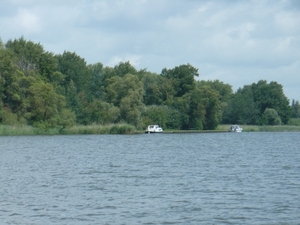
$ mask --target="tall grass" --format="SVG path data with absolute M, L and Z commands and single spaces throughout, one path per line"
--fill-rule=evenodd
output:
M 300 130 L 300 126 L 280 125 L 282 126 L 261 126 L 259 130 L 259 131 L 264 132 L 294 132 L 292 131 L 296 132 L 299 132 Z
M 243 128 L 243 132 L 285 132 L 300 131 L 300 126 L 288 125 L 269 126 L 248 125 L 247 125 L 239 125 Z M 230 125 L 228 125 L 222 124 L 217 127 L 217 130 L 229 131 Z
M 35 135 L 66 135 L 89 134 L 132 134 L 145 133 L 142 131 L 138 131 L 134 126 L 126 124 L 97 125 L 86 125 L 88 126 L 80 125 L 76 125 L 72 127 L 63 129 L 61 130 L 58 128 L 49 129 L 45 130 L 25 125 L 0 125 L 0 136 Z M 300 132 L 300 126 L 291 125 L 269 126 L 242 125 L 241 126 L 244 132 L 288 132 L 295 131 Z M 221 124 L 217 127 L 216 131 L 229 131 L 230 125 Z
M 0 136 L 8 136 L 27 135 L 54 135 L 59 133 L 59 129 L 57 128 L 50 129 L 46 130 L 41 129 L 32 127 L 33 126 L 21 125 L 0 125 Z
M 62 129 L 56 128 L 44 130 L 30 126 L 24 126 L 26 125 L 21 126 L 13 125 L 0 125 L 0 136 L 6 136 L 29 135 L 61 135 L 61 134 L 65 135 L 88 134 L 132 134 L 137 133 L 137 131 L 135 127 L 131 125 L 125 124 L 113 124 L 111 125 L 104 125 L 106 126 L 98 125 L 90 125 L 86 126 L 82 125 L 78 125 L 68 128 Z
M 68 128 L 62 130 L 61 133 L 62 134 L 132 134 L 136 133 L 136 129 L 134 126 L 127 124 L 113 124 L 111 125 L 104 125 L 106 126 L 98 125 L 88 125 L 86 126 L 82 125 L 78 125 Z

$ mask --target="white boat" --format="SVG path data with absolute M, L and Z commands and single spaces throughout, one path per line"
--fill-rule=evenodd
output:
M 233 125 L 231 126 L 229 131 L 232 132 L 242 132 L 243 131 L 243 127 L 242 129 L 239 125 Z
M 149 125 L 145 132 L 146 133 L 159 133 L 163 132 L 163 129 L 158 125 Z

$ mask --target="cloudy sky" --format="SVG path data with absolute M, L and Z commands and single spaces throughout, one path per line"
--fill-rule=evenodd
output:
M 290 99 L 300 100 L 300 0 L 148 0 L 0 0 L 0 37 L 5 44 L 10 39 L 23 37 L 27 40 L 31 40 L 44 46 L 45 50 L 61 55 L 65 50 L 75 52 L 90 64 L 100 62 L 107 66 L 113 66 L 122 61 L 129 61 L 138 69 L 146 69 L 152 72 L 160 73 L 163 68 L 170 69 L 183 64 L 189 63 L 199 69 L 200 80 L 219 80 L 231 85 L 234 91 L 245 85 L 256 83 L 260 80 L 275 81 L 283 85 L 285 95 Z

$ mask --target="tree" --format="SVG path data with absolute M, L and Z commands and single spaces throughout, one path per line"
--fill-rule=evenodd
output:
M 119 77 L 123 77 L 127 74 L 137 75 L 135 74 L 137 74 L 137 70 L 131 65 L 129 61 L 125 62 L 121 62 L 117 65 L 114 68 L 115 75 Z
M 4 108 L 0 107 L 0 122 L 1 124 L 12 125 L 18 124 L 20 123 L 18 119 L 18 116 L 14 113 L 9 108 L 5 107 Z
M 228 106 L 224 111 L 223 116 L 223 123 L 234 124 L 259 124 L 260 117 L 260 113 L 255 103 L 251 86 L 248 85 L 243 88 L 238 89 L 238 90 L 229 101 Z
M 130 74 L 126 74 L 124 77 L 114 76 L 107 80 L 108 84 L 105 90 L 106 102 L 111 103 L 116 107 L 119 107 L 120 111 L 120 120 L 124 121 L 137 127 L 141 127 L 141 112 L 144 105 L 143 102 L 143 92 L 144 94 L 143 84 L 137 76 Z
M 190 127 L 201 130 L 202 129 L 208 130 L 212 130 L 216 128 L 219 124 L 221 119 L 221 110 L 218 92 L 214 90 L 208 86 L 204 86 L 197 88 L 191 92 L 191 96 L 190 111 L 189 115 L 190 117 Z
M 65 98 L 62 96 L 55 93 L 53 86 L 47 83 L 41 82 L 37 82 L 32 85 L 29 89 L 30 94 L 26 100 L 27 111 L 24 116 L 33 126 L 39 127 L 45 129 L 51 128 L 60 125 L 64 127 L 69 124 L 73 124 L 74 115 L 71 111 L 65 108 Z
M 134 91 L 137 91 L 143 95 L 143 83 L 139 80 L 137 76 L 130 74 L 126 74 L 123 78 L 115 76 L 108 79 L 108 85 L 106 88 L 106 102 L 108 102 L 112 103 L 116 106 L 119 107 L 122 99 Z M 142 99 L 139 100 L 142 101 Z
M 122 119 L 128 123 L 133 125 L 138 128 L 142 127 L 141 118 L 141 108 L 143 107 L 142 98 L 142 89 L 138 89 L 140 90 L 130 90 L 128 94 L 123 98 L 122 99 L 120 103 L 120 107 L 121 119 Z
M 120 111 L 118 107 L 116 107 L 112 104 L 107 103 L 97 99 L 93 99 L 93 101 L 87 101 L 87 99 L 84 92 L 80 92 L 78 95 L 79 107 L 80 105 L 77 115 L 77 120 L 79 123 L 87 125 L 88 124 L 94 123 L 99 124 L 106 124 L 118 122 L 117 121 L 120 115 Z
M 12 98 L 13 93 L 14 94 L 15 90 L 13 90 L 15 86 L 15 82 L 17 82 L 18 75 L 17 74 L 17 66 L 14 64 L 15 58 L 12 52 L 8 50 L 0 48 L 0 99 L 4 101 L 4 105 L 6 105 L 9 107 L 13 105 Z
M 4 49 L 4 45 L 1 38 L 0 39 L 0 50 L 3 49 Z
M 173 88 L 168 80 L 163 77 L 156 74 L 149 73 L 145 75 L 144 75 L 143 79 L 142 79 L 144 87 L 145 92 L 144 93 L 144 101 L 145 105 L 161 105 L 169 101 L 173 98 L 173 96 L 175 93 Z
M 105 102 L 101 102 L 101 111 L 100 109 L 101 114 L 100 123 L 105 124 L 109 124 L 118 122 L 120 115 L 120 109 L 112 104 Z
M 76 88 L 76 92 L 78 93 L 82 91 L 86 93 L 88 97 L 90 93 L 90 87 L 92 79 L 92 74 L 90 70 L 88 68 L 84 59 L 79 56 L 75 53 L 71 53 L 71 52 L 66 51 L 61 55 L 57 55 L 58 71 L 61 72 L 64 76 L 65 74 L 65 86 L 69 85 L 70 82 L 73 81 Z
M 260 80 L 257 84 L 253 83 L 252 88 L 254 100 L 257 105 L 259 111 L 261 116 L 263 114 L 266 108 L 271 108 L 276 110 L 281 119 L 284 124 L 288 124 L 287 123 L 291 117 L 292 111 L 290 104 L 289 106 L 289 101 L 283 92 L 283 88 L 282 85 L 281 85 L 276 82 L 270 82 L 269 84 L 264 80 Z
M 180 112 L 180 129 L 189 129 L 190 127 L 190 123 L 189 118 L 190 120 L 189 112 L 190 114 L 190 109 L 191 97 L 189 93 L 188 93 L 180 97 L 175 97 L 171 106 L 173 108 L 179 112 Z
M 297 101 L 293 100 L 292 103 L 292 111 L 293 109 L 292 116 L 294 118 L 300 118 L 300 106 L 299 101 Z
M 168 69 L 164 68 L 161 73 L 162 76 L 172 81 L 172 84 L 175 91 L 175 97 L 180 97 L 187 93 L 195 88 L 195 86 L 196 82 L 194 78 L 195 76 L 199 76 L 198 69 L 197 69 L 189 64 L 185 65 L 183 65 L 176 67 L 173 69 Z
M 44 52 L 43 48 L 40 44 L 36 44 L 31 41 L 26 41 L 23 36 L 21 38 L 13 40 L 9 40 L 6 44 L 6 48 L 12 51 L 16 57 L 17 59 L 16 63 L 19 68 L 23 71 L 32 70 L 38 70 L 39 68 L 39 58 L 42 54 Z
M 14 53 L 14 55 L 16 58 L 16 64 L 20 70 L 21 70 L 26 74 L 32 73 L 34 71 L 35 74 L 39 74 L 42 78 L 48 81 L 51 79 L 51 74 L 56 71 L 56 61 L 53 54 L 54 53 L 46 52 L 41 44 L 37 44 L 31 41 L 27 41 L 23 37 L 13 40 L 9 40 L 6 44 L 6 48 Z
M 31 123 L 35 125 L 44 123 L 46 127 L 47 126 L 52 127 L 56 125 L 57 110 L 57 106 L 56 106 L 58 98 L 58 96 L 55 92 L 53 88 L 50 84 L 46 84 L 41 82 L 42 83 L 36 83 L 29 88 L 30 94 L 30 95 L 27 100 L 29 102 L 29 106 L 28 110 L 27 117 L 31 122 Z
M 217 91 L 219 99 L 221 103 L 226 102 L 228 102 L 232 96 L 233 95 L 232 86 L 228 84 L 226 84 L 221 81 L 217 80 L 211 81 L 206 81 L 202 80 L 197 82 L 197 87 L 200 88 L 203 86 L 208 86 L 212 88 L 213 90 Z
M 89 70 L 91 71 L 91 86 L 90 84 L 91 91 L 91 95 L 94 97 L 92 98 L 100 99 L 104 99 L 102 86 L 104 85 L 104 78 L 105 78 L 103 74 L 103 64 L 99 63 L 97 63 L 89 66 Z
M 275 109 L 267 108 L 266 108 L 262 116 L 261 123 L 264 125 L 279 125 L 281 124 L 281 120 L 279 116 L 278 115 L 277 111 Z
M 76 118 L 75 113 L 70 110 L 66 108 L 63 108 L 61 111 L 59 116 L 57 120 L 57 125 L 61 127 L 59 132 L 60 132 L 67 127 L 70 127 L 74 125 L 76 120 Z
M 149 106 L 146 106 L 142 114 L 142 119 L 144 126 L 146 126 L 150 124 L 158 124 L 165 129 L 180 129 L 181 125 L 181 113 L 177 110 L 172 107 L 171 107 L 164 105 L 153 105 Z
M 207 86 L 211 88 L 218 93 L 219 102 L 222 116 L 222 118 L 225 110 L 228 106 L 230 100 L 233 96 L 232 86 L 228 84 L 226 84 L 218 80 L 210 81 L 203 81 L 203 80 L 197 82 L 197 87 L 201 89 L 203 87 Z
M 145 127 L 146 126 L 150 124 L 159 124 L 161 127 L 166 128 L 167 121 L 168 117 L 168 107 L 166 106 L 162 106 L 152 105 L 144 108 L 146 109 L 144 110 L 142 115 Z
M 267 108 L 274 109 L 278 114 L 281 119 L 282 123 L 286 124 L 290 118 L 292 111 L 291 107 L 287 98 L 283 92 L 282 86 L 276 82 L 270 82 L 269 85 L 266 81 L 262 80 L 257 83 L 253 83 L 252 85 L 246 85 L 235 93 L 233 97 L 229 102 L 228 106 L 224 112 L 223 122 L 228 123 L 235 123 L 248 124 L 259 125 L 265 122 L 265 118 L 263 114 Z

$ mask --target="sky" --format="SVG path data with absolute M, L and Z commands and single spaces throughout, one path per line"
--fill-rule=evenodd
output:
M 300 0 L 294 0 L 49 0 L 0 0 L 0 37 L 4 43 L 11 39 L 17 39 L 23 36 L 26 40 L 41 44 L 45 50 L 57 54 L 61 54 L 65 51 L 74 52 L 86 60 L 87 64 L 101 63 L 105 66 L 114 66 L 122 62 L 128 61 L 137 69 L 146 69 L 151 72 L 160 73 L 163 68 L 170 69 L 188 63 L 197 68 L 200 74 L 197 80 L 218 80 L 231 85 L 234 92 L 239 88 L 263 80 L 270 82 L 275 81 L 283 86 L 284 93 L 289 100 L 295 99 L 300 101 Z

